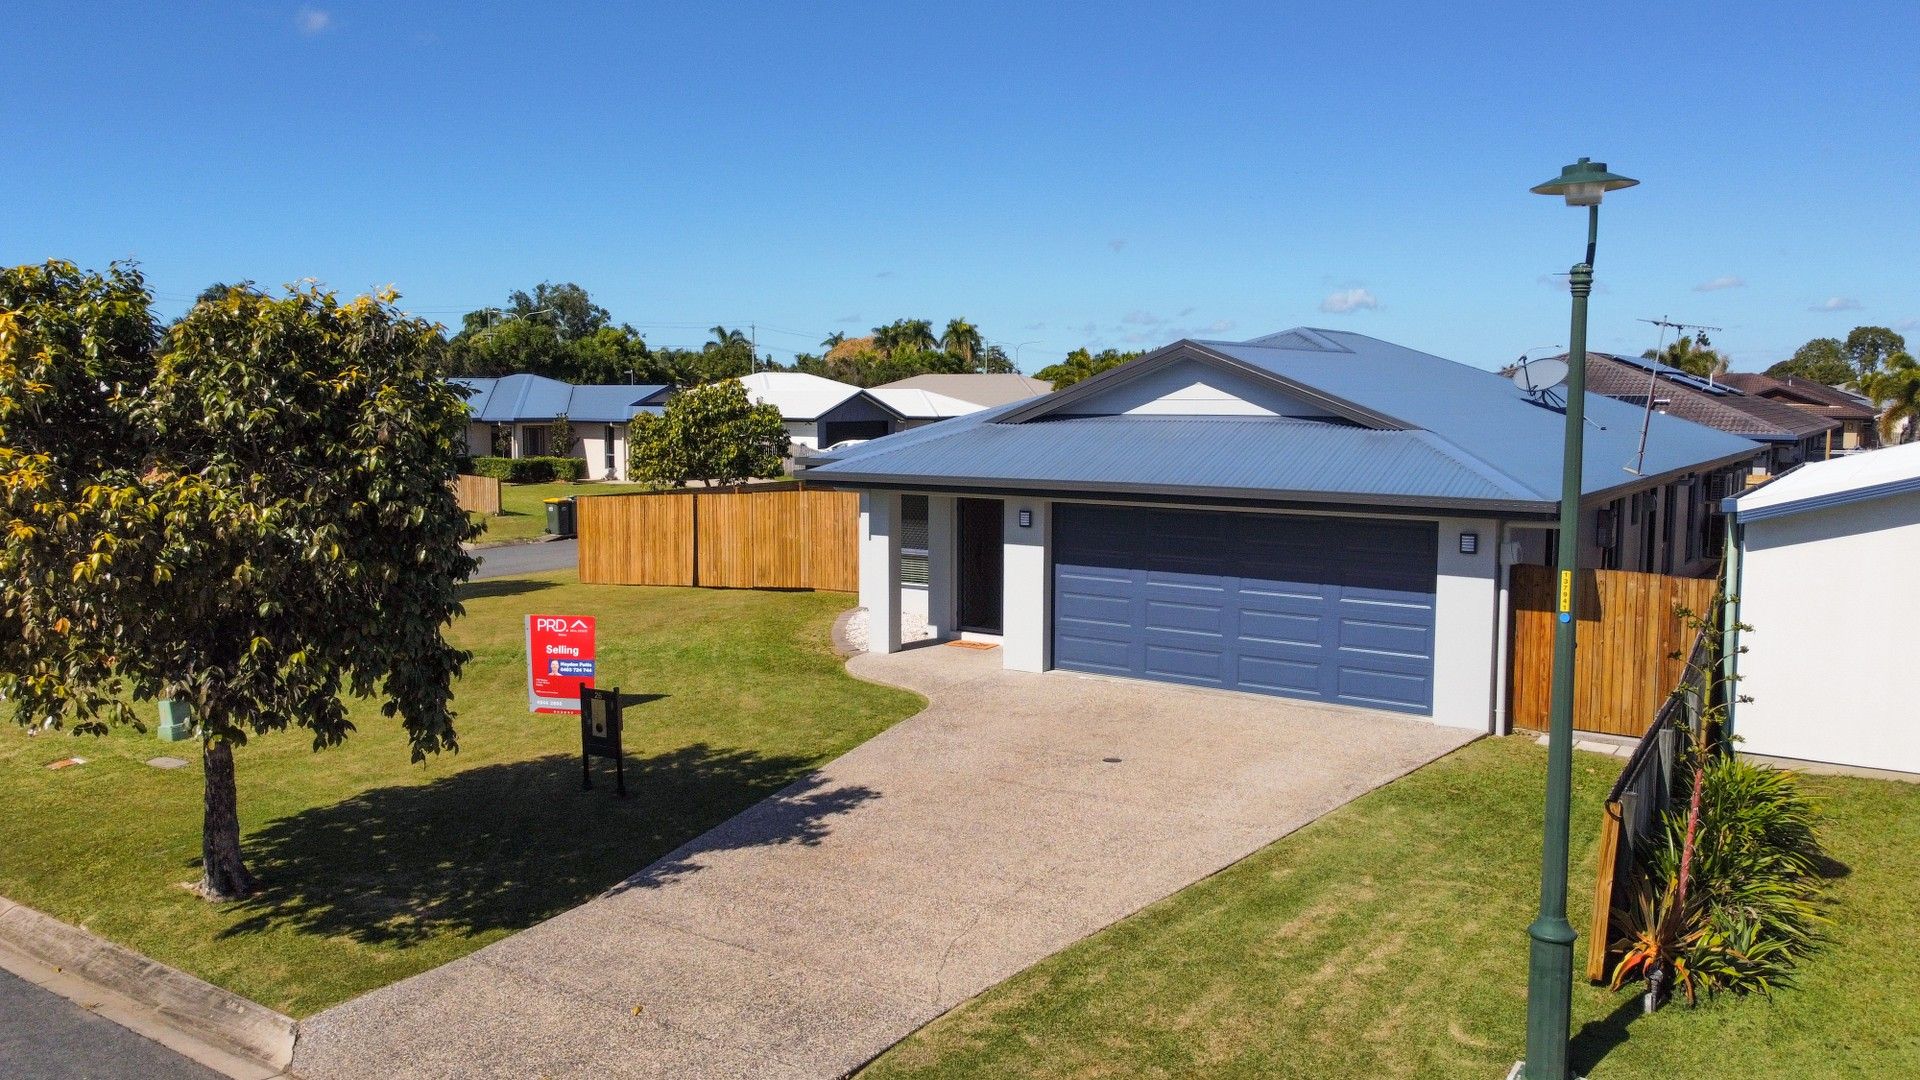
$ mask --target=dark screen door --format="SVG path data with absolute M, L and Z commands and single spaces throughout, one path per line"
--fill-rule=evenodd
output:
M 959 623 L 962 630 L 997 634 L 1002 632 L 1003 570 L 1003 509 L 1000 500 L 959 499 L 958 575 Z

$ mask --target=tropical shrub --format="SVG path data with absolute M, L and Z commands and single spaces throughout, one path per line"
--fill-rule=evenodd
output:
M 1684 771 L 1686 803 L 1665 815 L 1640 869 L 1631 906 L 1615 913 L 1624 932 L 1625 954 L 1614 970 L 1612 985 L 1617 990 L 1630 978 L 1670 973 L 1675 987 L 1693 1004 L 1700 992 L 1764 993 L 1788 984 L 1795 965 L 1818 941 L 1822 856 L 1815 829 L 1816 809 L 1790 772 L 1707 751 L 1703 759 Z

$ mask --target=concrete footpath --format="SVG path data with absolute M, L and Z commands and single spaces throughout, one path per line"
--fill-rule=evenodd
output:
M 303 1021 L 292 1070 L 308 1079 L 482 1076 L 825 1078 L 844 1076 L 937 1015 L 1063 947 L 1233 862 L 1353 798 L 1472 740 L 1477 734 L 1381 714 L 1136 682 L 1002 671 L 1000 653 L 931 645 L 892 656 L 856 655 L 848 667 L 862 678 L 911 687 L 929 696 L 932 706 L 641 871 L 605 896 L 445 966 L 353 1000 Z

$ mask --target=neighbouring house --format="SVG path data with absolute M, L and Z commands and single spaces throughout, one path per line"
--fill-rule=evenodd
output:
M 1008 404 L 1052 392 L 1052 383 L 1017 373 L 930 373 L 910 377 L 874 387 L 875 391 L 908 390 L 926 391 L 973 404 L 978 407 L 990 407 Z
M 813 483 L 861 491 L 860 595 L 873 651 L 900 649 L 902 610 L 921 608 L 935 637 L 978 635 L 999 641 L 1008 669 L 1073 671 L 1216 687 L 1422 715 L 1447 725 L 1496 729 L 1510 565 L 1549 562 L 1560 480 L 1565 413 L 1494 373 L 1358 334 L 1301 327 L 1242 342 L 1183 340 L 1056 393 L 981 411 L 813 459 L 802 475 Z M 1717 508 L 1762 449 L 1751 441 L 1663 414 L 1652 416 L 1641 475 L 1623 470 L 1635 457 L 1642 413 L 1625 403 L 1590 394 L 1580 541 L 1584 565 L 1708 574 L 1724 531 Z
M 1654 410 L 1753 440 L 1766 446 L 1767 452 L 1756 460 L 1755 474 L 1764 478 L 1807 461 L 1824 460 L 1843 425 L 1837 420 L 1746 392 L 1724 381 L 1698 376 L 1650 359 L 1589 352 L 1585 374 L 1589 391 L 1645 408 L 1651 395 Z
M 1776 378 L 1758 373 L 1726 373 L 1721 378 L 1722 382 L 1741 390 L 1752 397 L 1779 402 L 1837 422 L 1841 425 L 1839 432 L 1832 436 L 1828 457 L 1879 447 L 1878 414 L 1875 404 L 1863 396 L 1798 376 Z
M 628 429 L 635 414 L 660 414 L 673 387 L 664 385 L 576 385 L 538 375 L 518 374 L 504 377 L 460 377 L 449 380 L 468 389 L 468 453 L 473 456 L 493 455 L 498 448 L 508 457 L 563 456 L 584 458 L 587 479 L 628 479 Z M 569 447 L 552 446 L 551 425 L 564 417 L 573 428 L 574 444 Z
M 1920 444 L 1906 444 L 1807 465 L 1725 502 L 1732 534 L 1726 588 L 1736 604 L 1731 617 L 1753 629 L 1738 632 L 1735 657 L 1742 700 L 1734 704 L 1731 725 L 1743 751 L 1761 755 L 1920 773 L 1920 702 L 1911 673 L 1916 654 L 1913 618 L 1920 595 L 1913 568 L 1920 551 Z
M 900 430 L 908 419 L 872 393 L 860 387 L 802 372 L 758 372 L 739 378 L 756 404 L 770 404 L 778 408 L 796 454 L 804 454 L 849 440 L 877 438 Z

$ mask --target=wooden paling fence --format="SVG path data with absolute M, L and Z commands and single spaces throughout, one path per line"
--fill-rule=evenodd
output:
M 1692 646 L 1692 633 L 1674 612 L 1677 606 L 1704 614 L 1717 589 L 1716 581 L 1623 571 L 1587 570 L 1578 573 L 1578 658 L 1575 685 L 1574 727 L 1585 731 L 1640 737 L 1687 668 L 1683 652 Z M 1512 568 L 1511 591 L 1513 619 L 1510 703 L 1516 727 L 1545 731 L 1548 721 L 1556 600 L 1553 568 L 1521 564 Z
M 576 500 L 580 580 L 584 583 L 858 591 L 858 494 L 796 488 L 772 491 L 677 492 L 580 497 Z
M 1661 705 L 1611 790 L 1603 808 L 1587 968 L 1589 981 L 1605 982 L 1612 953 L 1611 932 L 1612 913 L 1627 899 L 1625 893 L 1632 886 L 1633 870 L 1643 846 L 1655 840 L 1662 817 L 1674 802 L 1676 765 L 1689 733 L 1703 730 L 1702 716 L 1713 704 L 1712 670 L 1719 658 L 1713 654 L 1706 634 L 1701 634 L 1683 665 L 1682 676 Z
M 502 511 L 500 479 L 459 473 L 453 482 L 453 486 L 459 507 L 464 511 L 489 515 L 498 515 Z

